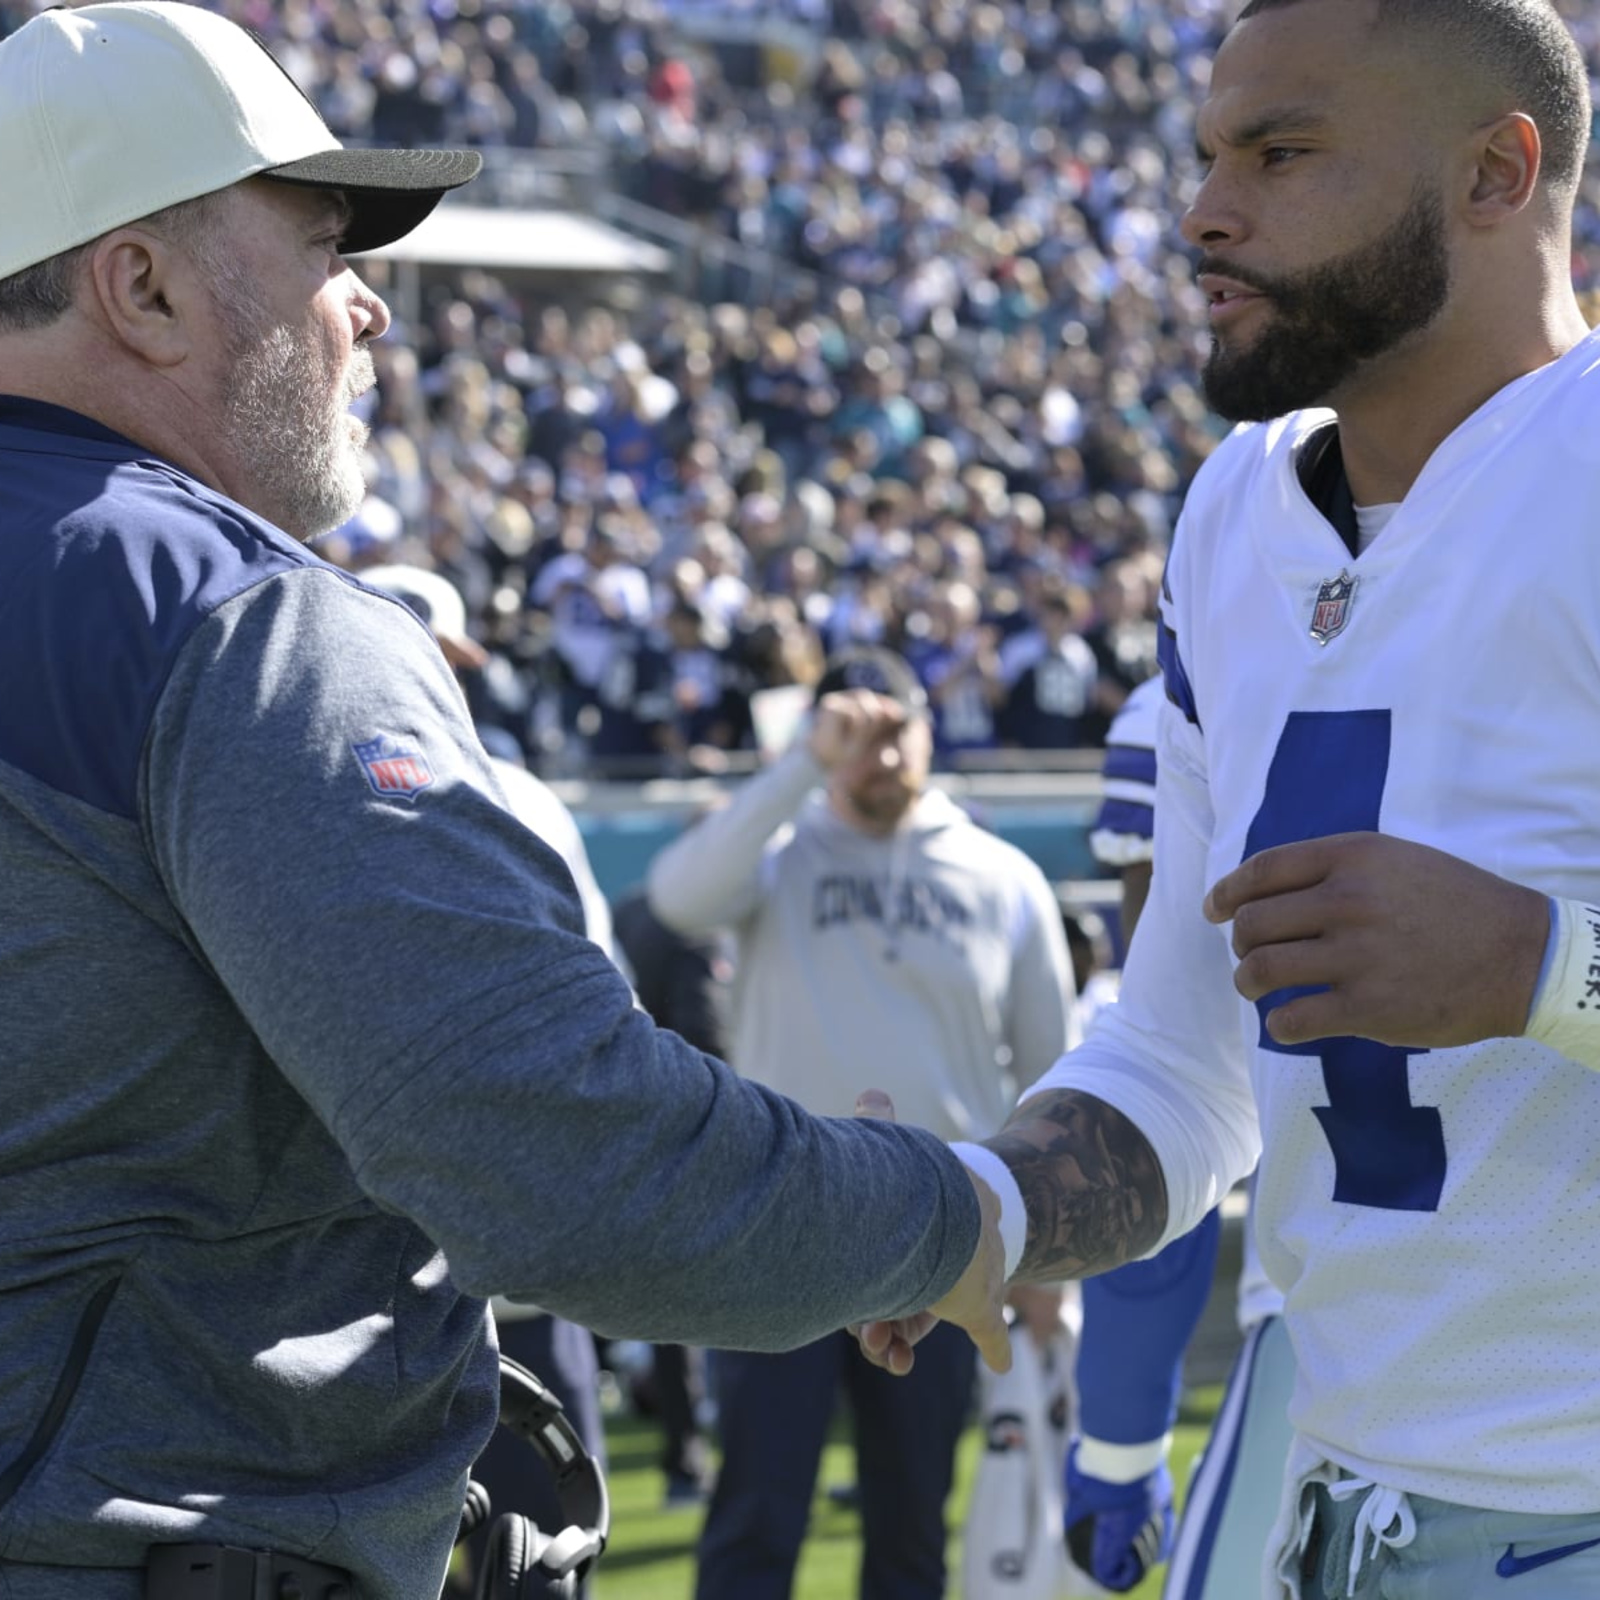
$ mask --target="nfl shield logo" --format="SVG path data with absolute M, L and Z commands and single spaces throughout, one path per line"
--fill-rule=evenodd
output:
M 351 748 L 357 757 L 374 792 L 383 797 L 411 799 L 435 781 L 427 758 L 417 749 L 408 748 L 385 736 L 380 735 L 372 740 L 353 744 Z
M 1342 571 L 1338 578 L 1321 584 L 1315 600 L 1310 627 L 1310 635 L 1320 645 L 1326 645 L 1346 627 L 1357 581 L 1346 571 Z

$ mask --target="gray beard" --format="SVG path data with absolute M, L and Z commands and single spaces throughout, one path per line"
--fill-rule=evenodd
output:
M 232 458 L 243 464 L 250 489 L 250 507 L 299 540 L 310 540 L 342 524 L 358 509 L 366 493 L 361 458 L 369 430 L 344 408 L 371 382 L 371 356 L 358 348 L 337 404 L 331 404 L 317 373 L 312 372 L 291 334 L 280 326 L 241 342 L 220 427 Z

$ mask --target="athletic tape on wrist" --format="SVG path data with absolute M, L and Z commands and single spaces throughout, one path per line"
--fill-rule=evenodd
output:
M 1010 1279 L 1020 1263 L 1026 1240 L 1027 1215 L 1020 1189 L 1013 1175 L 1002 1159 L 984 1146 L 962 1142 L 949 1146 L 967 1167 L 994 1192 L 1000 1203 L 999 1229 L 1004 1251 L 1006 1280 Z
M 1544 965 L 1524 1035 L 1543 1042 L 1579 1064 L 1600 1071 L 1600 908 L 1582 901 L 1551 898 L 1552 927 Z

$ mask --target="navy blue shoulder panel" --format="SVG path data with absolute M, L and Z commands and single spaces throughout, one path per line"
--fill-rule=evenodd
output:
M 0 409 L 0 697 L 0 760 L 101 810 L 132 818 L 136 813 L 137 776 L 148 725 L 177 653 L 202 620 L 223 602 L 282 571 L 324 563 L 297 542 L 134 445 L 70 413 L 8 401 Z

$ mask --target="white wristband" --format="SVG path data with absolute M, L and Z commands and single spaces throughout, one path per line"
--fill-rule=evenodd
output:
M 1133 1483 L 1156 1471 L 1169 1457 L 1173 1435 L 1169 1432 L 1158 1439 L 1137 1445 L 1120 1445 L 1099 1440 L 1085 1435 L 1078 1438 L 1076 1464 L 1079 1471 L 1107 1482 L 1119 1484 Z
M 1025 1204 L 1015 1177 L 1001 1158 L 986 1147 L 974 1143 L 958 1142 L 949 1146 L 974 1175 L 983 1181 L 997 1196 L 1000 1206 L 999 1229 L 1003 1245 L 1006 1277 L 1008 1282 L 1020 1263 L 1026 1241 L 1027 1217 Z
M 1582 901 L 1551 899 L 1552 929 L 1544 967 L 1524 1035 L 1548 1045 L 1579 1064 L 1600 1071 L 1600 908 Z

